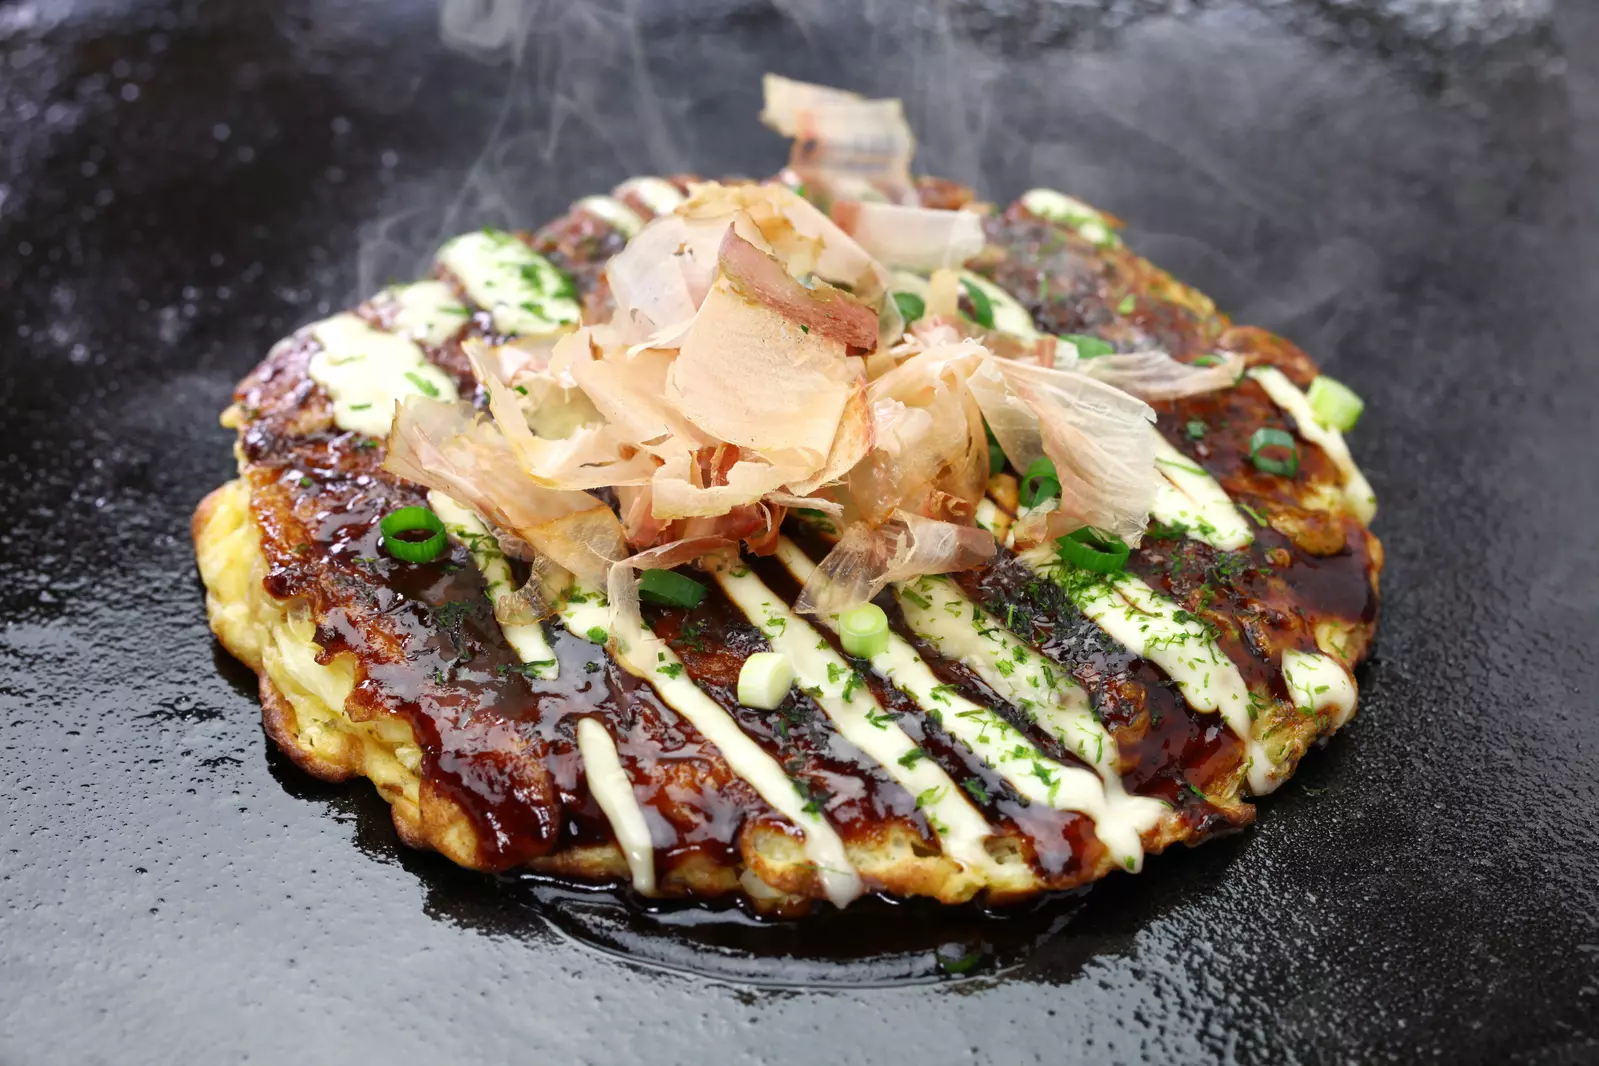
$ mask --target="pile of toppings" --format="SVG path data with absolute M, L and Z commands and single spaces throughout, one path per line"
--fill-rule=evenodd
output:
M 532 579 L 495 605 L 502 622 L 528 622 L 555 612 L 573 583 L 609 590 L 612 611 L 637 611 L 638 577 L 741 549 L 769 554 L 788 511 L 823 512 L 840 537 L 804 590 L 799 609 L 841 613 L 865 603 L 891 582 L 971 568 L 992 559 L 996 539 L 975 521 L 992 476 L 1005 463 L 1026 475 L 1026 505 L 1010 533 L 1018 547 L 1067 537 L 1085 558 L 1116 557 L 1141 538 L 1158 485 L 1154 413 L 1146 403 L 1232 385 L 1240 370 L 1231 360 L 1182 365 L 1161 352 L 1105 354 L 1073 340 L 1044 336 L 994 302 L 1005 296 L 961 267 L 983 250 L 982 204 L 946 211 L 918 206 L 908 166 L 915 145 L 898 101 L 881 101 L 768 76 L 764 121 L 795 139 L 790 167 L 776 182 L 695 185 L 675 211 L 651 221 L 606 265 L 610 316 L 500 345 L 468 341 L 467 352 L 487 408 L 413 395 L 397 411 L 384 464 L 391 472 L 457 499 L 485 519 L 506 552 L 532 563 Z

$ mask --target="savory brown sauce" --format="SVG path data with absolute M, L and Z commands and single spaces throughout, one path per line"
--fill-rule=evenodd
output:
M 323 662 L 347 653 L 360 660 L 359 682 L 345 710 L 357 721 L 392 714 L 410 723 L 421 751 L 423 787 L 458 804 L 477 829 L 487 867 L 505 870 L 564 848 L 611 842 L 611 827 L 587 787 L 574 733 L 583 716 L 605 722 L 648 823 L 663 881 L 684 862 L 739 863 L 741 838 L 752 823 L 794 831 L 650 685 L 621 668 L 597 644 L 545 622 L 560 676 L 545 681 L 519 663 L 496 623 L 479 574 L 459 545 L 430 565 L 399 564 L 381 546 L 377 522 L 391 509 L 425 502 L 422 491 L 381 471 L 382 443 L 335 431 L 327 398 L 305 373 L 316 343 L 306 334 L 279 347 L 238 389 L 242 443 L 273 596 L 309 605 Z M 1230 553 L 1157 526 L 1129 560 L 1129 571 L 1206 623 L 1253 691 L 1288 699 L 1279 663 L 1283 649 L 1314 650 L 1317 620 L 1373 621 L 1376 561 L 1360 523 L 1301 507 L 1306 484 L 1338 484 L 1338 472 L 1318 449 L 1303 445 L 1296 479 L 1263 474 L 1248 459 L 1249 436 L 1261 427 L 1295 428 L 1254 382 L 1158 407 L 1162 433 L 1254 516 L 1254 544 Z M 1213 803 L 1205 794 L 1237 778 L 1245 748 L 1219 715 L 1194 712 L 1160 668 L 1116 643 L 1056 588 L 1003 549 L 992 567 L 954 576 L 966 594 L 1038 649 L 1089 694 L 1094 713 L 1113 738 L 1126 791 L 1165 800 L 1199 834 L 1248 821 L 1251 808 Z M 1188 361 L 1226 344 L 1249 357 L 1297 365 L 1303 354 L 1195 309 L 1199 298 L 1123 249 L 1096 248 L 1074 233 L 1015 209 L 986 222 L 991 246 L 980 269 L 1019 300 L 1047 332 L 1095 334 L 1125 351 L 1159 346 Z M 849 841 L 897 821 L 935 849 L 935 837 L 914 796 L 828 724 L 825 712 L 799 687 L 773 712 L 743 707 L 736 699 L 737 674 L 747 655 L 769 648 L 765 636 L 702 574 L 709 591 L 695 609 L 646 607 L 645 623 L 674 649 L 687 676 L 781 766 L 798 790 Z M 841 648 L 831 629 L 817 628 L 894 722 L 956 783 L 989 823 L 1023 842 L 1028 861 L 1054 884 L 1094 865 L 1103 853 L 1089 817 L 1027 801 L 945 728 L 938 707 L 923 707 Z M 570 276 L 580 298 L 604 303 L 602 265 L 624 245 L 620 234 L 591 214 L 576 210 L 526 239 Z M 910 629 L 891 595 L 878 602 L 948 691 L 991 709 L 1049 757 L 1070 765 L 1088 765 L 965 666 Z M 475 309 L 455 336 L 427 354 L 482 405 L 461 344 L 470 337 L 498 341 L 490 315 Z M 800 592 L 788 570 L 771 558 L 744 561 L 787 604 Z M 806 525 L 791 522 L 792 534 L 815 559 L 828 548 Z M 924 184 L 930 198 L 957 198 L 958 187 Z M 362 312 L 381 327 L 385 312 L 374 306 Z

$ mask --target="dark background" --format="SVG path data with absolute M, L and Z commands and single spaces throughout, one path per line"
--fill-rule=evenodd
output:
M 0 0 L 0 1062 L 442 1061 L 597 1062 L 1466 1061 L 1599 1062 L 1599 641 L 1599 359 L 1599 3 L 1362 0 L 892 4 L 814 0 L 532 4 L 530 38 L 472 59 L 442 46 L 428 1 Z M 1369 400 L 1353 445 L 1383 504 L 1375 526 L 1388 547 L 1381 634 L 1355 722 L 1262 807 L 1255 830 L 1102 883 L 1082 906 L 993 922 L 888 914 L 892 952 L 850 927 L 680 939 L 639 931 L 604 903 L 538 902 L 533 887 L 482 879 L 401 849 L 370 787 L 312 784 L 266 749 L 247 673 L 215 648 L 206 627 L 186 529 L 192 505 L 231 472 L 228 437 L 214 423 L 232 385 L 280 335 L 417 266 L 451 227 L 541 218 L 640 169 L 770 172 L 784 149 L 756 123 L 759 72 L 770 69 L 906 98 L 923 141 L 920 167 L 979 182 L 995 199 L 1054 183 L 1129 219 L 1132 243 L 1239 315 L 1290 334 Z M 936 945 L 982 940 L 993 953 L 964 981 L 892 984 L 929 970 Z M 821 979 L 829 989 L 755 988 L 668 971 L 661 963 L 764 979 Z M 630 941 L 654 962 L 628 962 L 590 945 Z

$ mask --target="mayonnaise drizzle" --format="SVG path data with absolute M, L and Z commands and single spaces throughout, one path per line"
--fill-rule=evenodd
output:
M 718 569 L 714 576 L 730 601 L 765 634 L 773 649 L 788 656 L 795 672 L 796 684 L 808 691 L 843 737 L 884 768 L 889 775 L 914 796 L 948 856 L 964 866 L 1005 877 L 983 843 L 994 831 L 966 798 L 959 785 L 932 760 L 913 756 L 918 745 L 890 718 L 867 688 L 851 681 L 852 667 L 801 617 L 747 568 Z M 777 555 L 799 579 L 798 567 L 807 571 L 813 565 L 787 538 L 781 539 Z
M 1351 511 L 1364 523 L 1370 523 L 1376 512 L 1377 502 L 1373 489 L 1354 461 L 1341 433 L 1336 429 L 1325 426 L 1319 421 L 1306 395 L 1276 367 L 1257 367 L 1249 370 L 1249 376 L 1259 383 L 1278 407 L 1293 418 L 1299 436 L 1321 448 L 1344 476 L 1343 492 Z
M 641 176 L 624 181 L 613 190 L 613 196 L 619 196 L 634 195 L 656 216 L 671 214 L 686 198 L 671 182 L 656 176 Z
M 308 373 L 332 398 L 334 419 L 339 428 L 373 437 L 385 437 L 391 426 L 396 403 L 408 396 L 424 395 L 452 402 L 458 396 L 453 379 L 427 361 L 422 349 L 406 338 L 379 331 L 354 314 L 343 313 L 310 326 L 311 333 L 321 348 L 309 360 Z
M 590 791 L 606 816 L 629 867 L 634 888 L 642 895 L 655 896 L 654 847 L 646 818 L 622 766 L 613 740 L 605 726 L 597 719 L 585 717 L 578 722 L 576 733 L 577 743 Z
M 1190 706 L 1201 712 L 1219 712 L 1231 731 L 1247 745 L 1246 772 L 1251 791 L 1258 795 L 1272 791 L 1279 782 L 1271 776 L 1277 765 L 1254 735 L 1253 721 L 1262 703 L 1252 694 L 1236 665 L 1217 645 L 1206 627 L 1177 604 L 1131 574 L 1108 575 L 1102 580 L 1080 586 L 1065 580 L 1067 569 L 1047 543 L 1022 552 L 1018 557 L 1031 569 L 1061 586 L 1082 613 L 1125 647 L 1160 667 L 1179 689 Z
M 612 197 L 595 195 L 581 198 L 574 206 L 585 210 L 607 223 L 624 236 L 629 239 L 637 234 L 645 224 L 641 217 L 624 203 Z
M 1008 631 L 1000 620 L 980 608 L 945 577 L 926 577 L 899 583 L 894 589 L 908 626 L 947 657 L 965 664 L 999 695 L 1031 716 L 1038 725 L 1093 768 L 1093 772 L 1049 761 L 1046 766 L 1061 766 L 1059 794 L 1050 792 L 1052 806 L 1086 813 L 1095 820 L 1097 834 L 1119 864 L 1135 872 L 1142 865 L 1142 833 L 1154 827 L 1168 808 L 1161 800 L 1127 795 L 1118 770 L 1118 749 L 1115 741 L 1093 714 L 1087 692 L 1053 663 Z M 1001 743 L 1014 749 L 1014 741 L 1002 737 Z
M 442 344 L 457 334 L 470 318 L 470 310 L 446 283 L 436 280 L 426 280 L 412 284 L 391 288 L 383 295 L 394 302 L 395 309 L 392 320 L 394 331 L 423 344 L 434 346 Z
M 433 489 L 428 494 L 428 504 L 443 522 L 450 537 L 465 546 L 482 575 L 491 602 L 516 591 L 510 566 L 494 537 L 478 515 L 445 494 Z M 558 661 L 539 623 L 520 624 L 500 622 L 500 627 L 509 645 L 537 677 L 548 680 L 558 676 Z
M 993 313 L 994 328 L 1030 341 L 1036 339 L 1041 335 L 1034 325 L 1031 314 L 1010 293 L 986 278 L 971 271 L 961 271 L 961 279 L 981 291 L 989 300 Z
M 780 765 L 741 730 L 736 721 L 688 677 L 673 649 L 645 626 L 635 623 L 627 632 L 615 631 L 611 643 L 615 662 L 650 684 L 663 699 L 719 750 L 733 772 L 750 784 L 767 803 L 804 831 L 804 851 L 815 867 L 828 899 L 841 908 L 862 893 L 863 885 L 838 834 L 820 814 L 805 809 L 806 803 Z M 579 589 L 584 602 L 570 603 L 562 609 L 563 620 L 571 632 L 588 637 L 591 630 L 607 628 L 611 620 L 604 597 Z
M 488 230 L 465 234 L 443 245 L 437 259 L 453 275 L 473 302 L 491 311 L 496 329 L 503 333 L 534 336 L 556 332 L 579 323 L 581 310 L 570 282 L 552 264 L 511 233 Z
M 1331 709 L 1333 728 L 1343 727 L 1355 710 L 1357 691 L 1349 671 L 1333 657 L 1324 654 L 1285 649 L 1281 656 L 1281 667 L 1293 706 L 1314 715 L 1325 709 Z
M 1055 190 L 1039 188 L 1025 192 L 1021 198 L 1021 205 L 1031 213 L 1071 227 L 1086 239 L 1098 245 L 1118 244 L 1119 240 L 1103 214 L 1085 203 Z
M 1238 550 L 1250 544 L 1254 538 L 1253 532 L 1220 485 L 1193 460 L 1183 454 L 1152 428 L 1156 441 L 1156 466 L 1164 480 L 1157 490 L 1151 513 L 1160 523 L 1185 526 L 1187 536 L 1224 550 Z

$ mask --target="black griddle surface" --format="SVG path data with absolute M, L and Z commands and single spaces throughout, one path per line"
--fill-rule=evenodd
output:
M 18 1063 L 481 1061 L 672 1062 L 1599 1061 L 1599 477 L 1599 6 L 1589 3 L 1158 0 L 953 2 L 944 36 L 927 8 L 805 0 L 545 5 L 518 74 L 443 49 L 430 3 L 0 0 L 0 619 L 0 1062 Z M 1377 488 L 1388 558 L 1378 652 L 1363 672 L 1360 716 L 1262 808 L 1256 829 L 1104 882 L 1085 898 L 997 922 L 912 911 L 808 929 L 664 932 L 602 900 L 474 876 L 401 848 L 369 785 L 317 785 L 267 748 L 248 674 L 207 633 L 187 532 L 193 504 L 231 474 L 230 437 L 214 424 L 233 384 L 280 335 L 417 266 L 449 226 L 547 219 L 573 198 L 648 169 L 769 172 L 784 146 L 757 125 L 758 75 L 765 68 L 907 98 L 923 143 L 920 168 L 978 182 L 995 199 L 1054 183 L 1128 219 L 1134 245 L 1238 315 L 1289 334 L 1369 400 L 1353 449 Z M 897 985 L 933 955 L 987 943 L 992 953 L 965 979 Z M 645 8 L 636 42 L 608 11 Z M 599 943 L 642 951 L 647 964 L 616 957 Z M 496 120 L 510 139 L 479 155 Z

